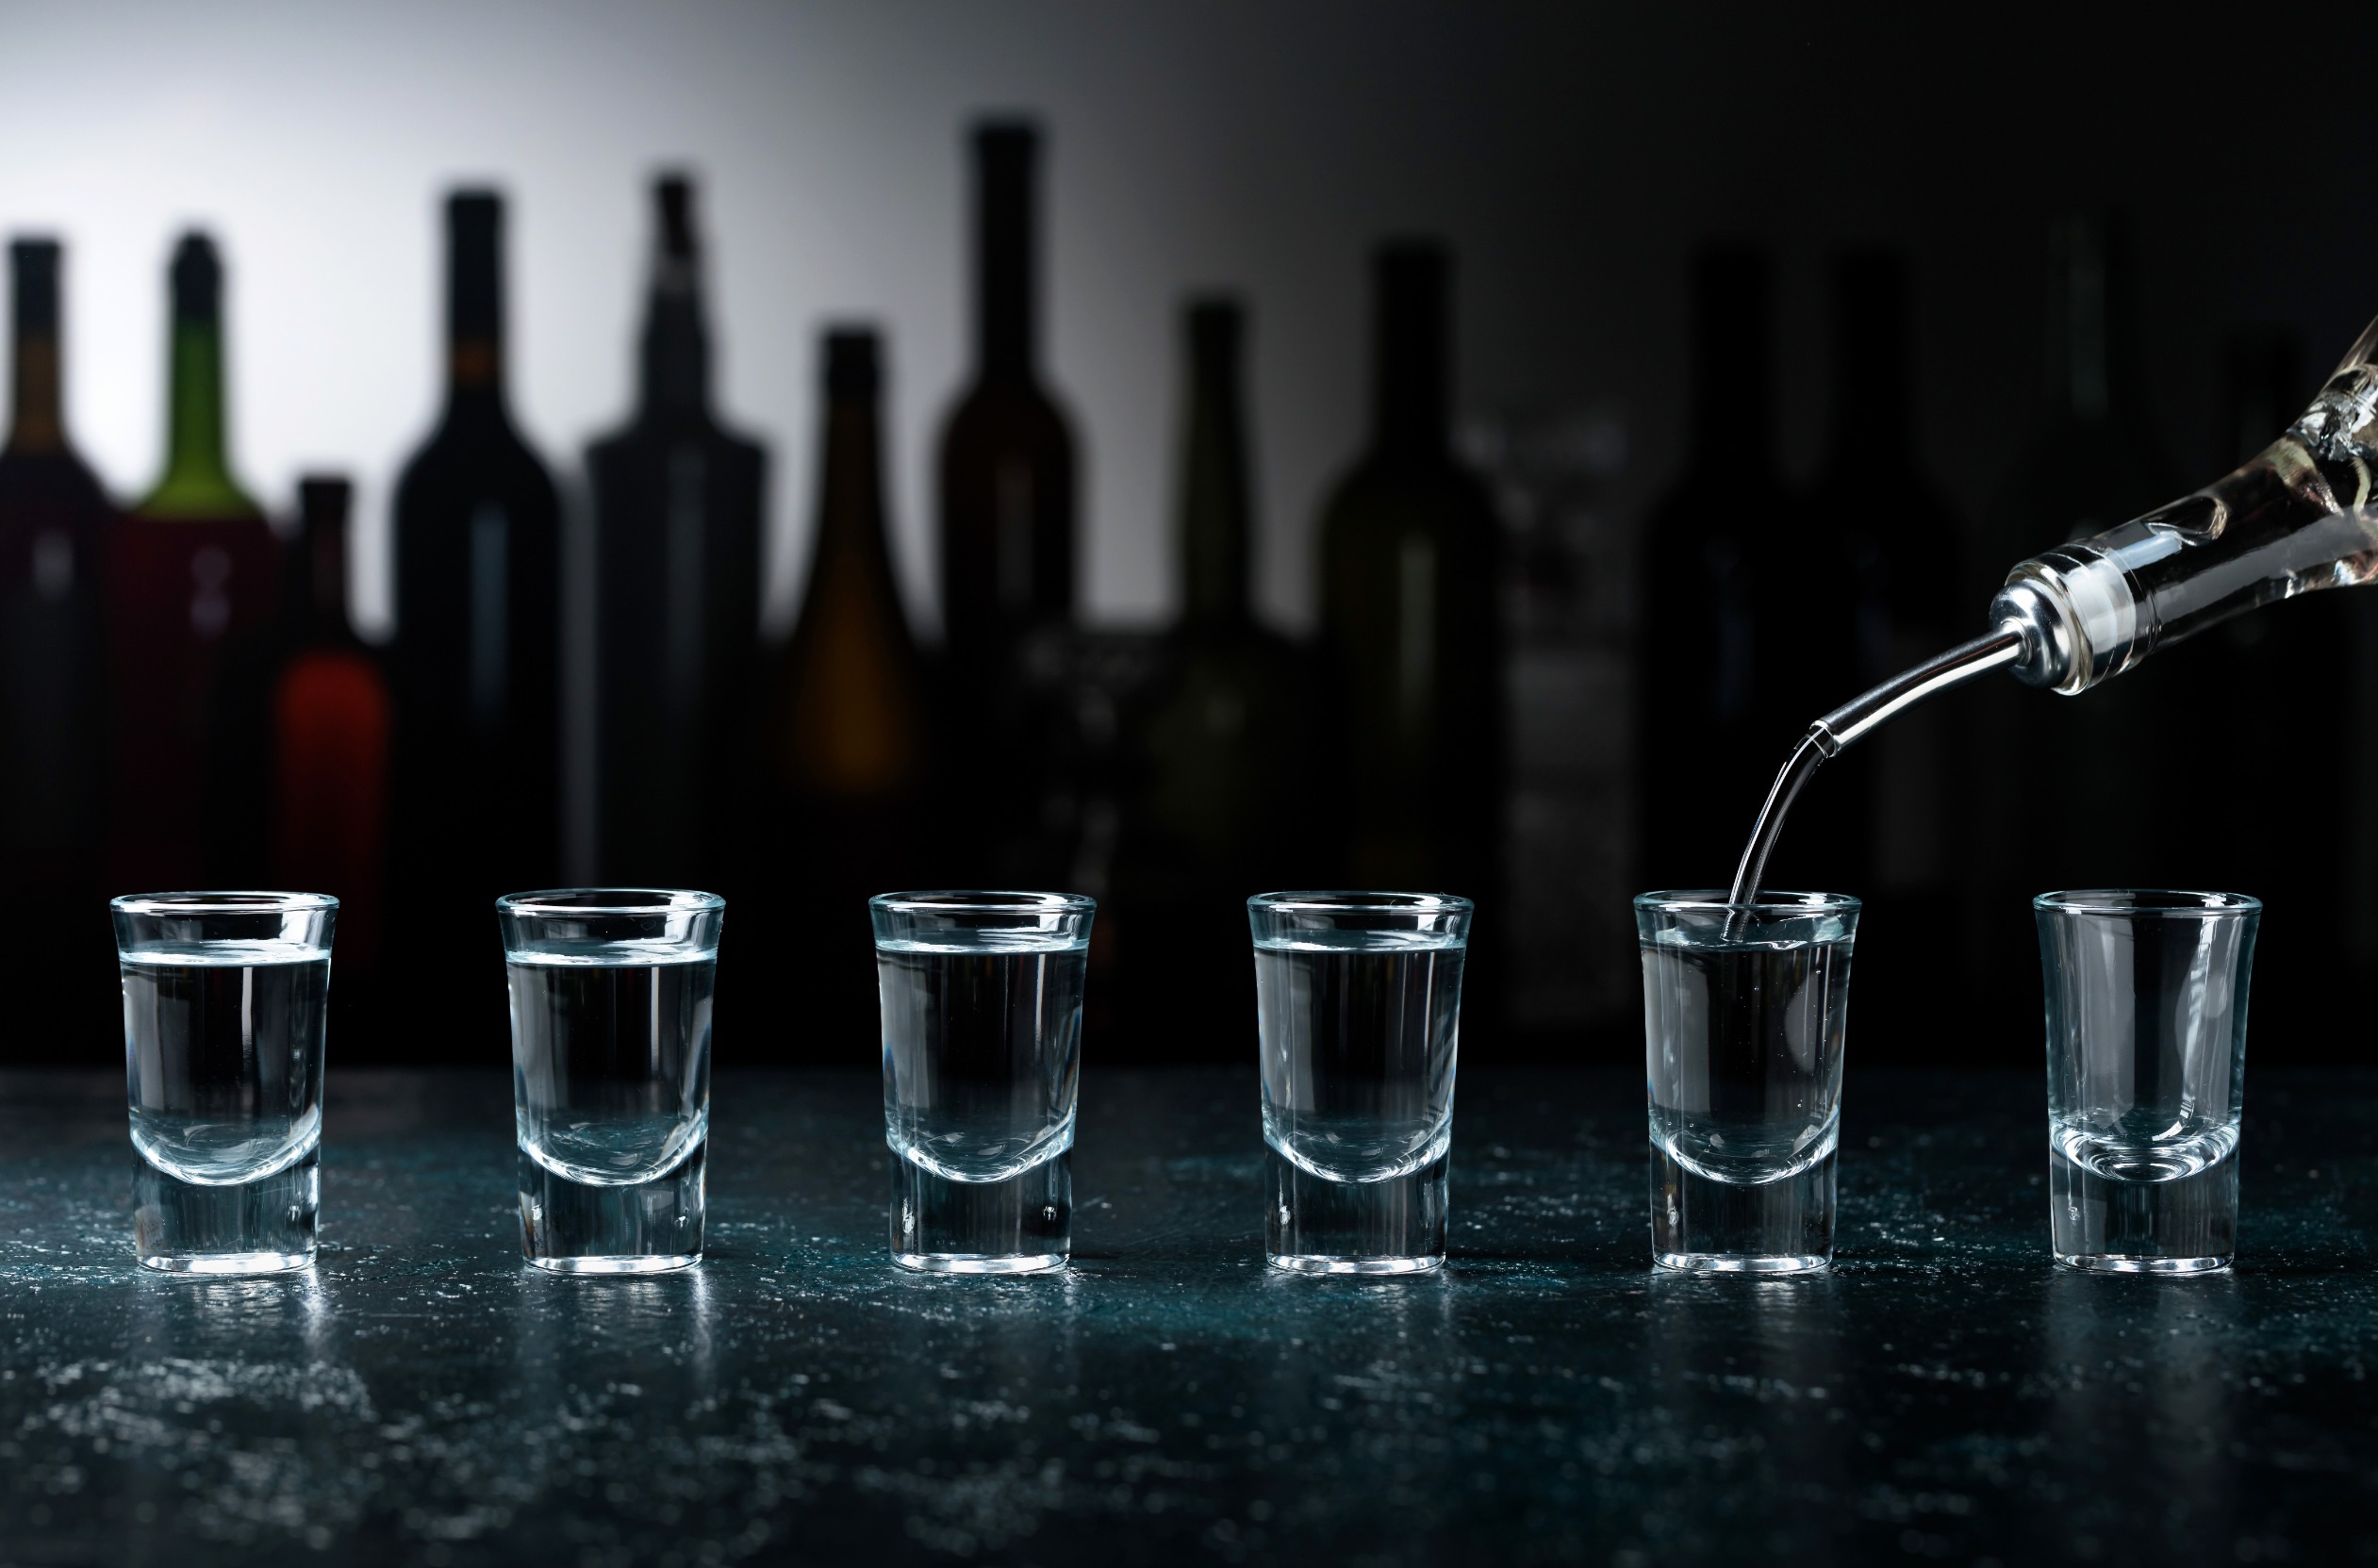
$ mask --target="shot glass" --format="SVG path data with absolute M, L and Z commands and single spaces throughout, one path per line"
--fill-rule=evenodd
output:
M 1438 895 L 1355 892 L 1282 892 L 1248 900 L 1256 977 L 1266 1172 L 1266 1255 L 1271 1266 L 1297 1273 L 1382 1275 L 1426 1272 L 1443 1265 L 1446 1247 L 1447 1189 L 1461 982 L 1473 906 L 1467 899 Z
M 2226 1269 L 2234 1258 L 2238 1198 L 2237 1162 L 2251 966 L 2262 905 L 2253 898 L 2233 894 L 2144 890 L 2050 892 L 2034 900 L 2043 964 L 2048 1078 L 2052 1248 L 2058 1263 L 2091 1271 L 2192 1274 Z
M 269 1274 L 307 1267 L 315 1258 L 327 994 L 337 900 L 325 895 L 256 892 L 191 892 L 120 897 L 111 901 L 124 1003 L 130 1131 L 134 1152 L 134 1232 L 139 1262 L 161 1272 L 211 1276 Z
M 652 1274 L 691 1266 L 702 1257 L 714 995 L 724 900 L 710 893 L 662 889 L 574 889 L 514 894 L 496 900 L 506 960 L 512 1032 L 520 1199 L 524 1256 L 538 1268 L 567 1274 Z
M 1063 1267 L 1070 1255 L 1070 1152 L 1074 1139 L 1082 1002 L 1095 900 L 1075 895 L 1025 892 L 937 891 L 887 894 L 870 900 L 881 1007 L 885 1118 L 890 1171 L 889 1238 L 893 1262 L 907 1269 L 950 1274 L 1023 1274 Z
M 1648 892 L 1634 900 L 1644 984 L 1653 1255 L 1660 1267 L 1690 1271 L 1789 1275 L 1830 1266 L 1834 1246 L 1837 1147 L 1849 979 L 1859 900 L 1838 895 L 1775 892 L 1745 905 L 1729 904 L 1723 891 Z

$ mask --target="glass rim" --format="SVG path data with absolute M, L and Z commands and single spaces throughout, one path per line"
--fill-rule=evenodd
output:
M 1369 913 L 1376 914 L 1469 913 L 1476 909 L 1473 900 L 1458 895 L 1430 893 L 1314 889 L 1280 891 L 1252 895 L 1247 900 L 1247 909 L 1318 914 Z
M 1786 890 L 1763 890 L 1752 901 L 1737 903 L 1730 900 L 1730 889 L 1654 890 L 1637 895 L 1631 902 L 1638 911 L 1734 913 L 1777 917 L 1803 917 L 1819 915 L 1854 913 L 1862 909 L 1862 900 L 1853 895 Z
M 503 895 L 493 901 L 499 913 L 531 916 L 577 917 L 595 916 L 644 916 L 720 911 L 726 902 L 721 896 L 698 890 L 639 887 L 581 887 L 546 889 Z
M 1089 895 L 1014 890 L 930 889 L 877 894 L 868 900 L 869 908 L 896 913 L 1044 915 L 1094 913 L 1097 900 Z
M 2259 913 L 2265 908 L 2261 900 L 2249 895 L 2205 890 L 2163 888 L 2082 888 L 2052 891 L 2036 896 L 2032 901 L 2035 911 L 2067 914 L 2157 917 L 2237 917 Z
M 110 910 L 136 916 L 193 916 L 218 914 L 297 913 L 338 909 L 339 901 L 334 895 L 257 890 L 186 891 L 121 895 L 109 900 Z

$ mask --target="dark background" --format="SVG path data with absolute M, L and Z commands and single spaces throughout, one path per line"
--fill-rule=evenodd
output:
M 233 446 L 245 476 L 278 509 L 301 466 L 353 465 L 364 483 L 356 586 L 368 628 L 385 632 L 387 482 L 435 406 L 438 193 L 459 177 L 495 177 L 515 198 L 516 406 L 557 472 L 624 406 L 640 269 L 641 182 L 664 160 L 705 175 L 724 409 L 773 443 L 771 625 L 789 619 L 806 553 L 815 434 L 810 335 L 828 317 L 875 316 L 892 334 L 892 517 L 912 617 L 932 635 L 930 460 L 965 360 L 960 127 L 979 109 L 1028 107 L 1049 127 L 1047 357 L 1085 454 L 1084 610 L 1098 623 L 1158 624 L 1175 602 L 1166 529 L 1178 413 L 1171 311 L 1187 287 L 1236 285 L 1257 313 L 1251 397 L 1261 485 L 1260 602 L 1284 629 L 1310 630 L 1316 505 L 1361 439 L 1365 366 L 1362 257 L 1382 233 L 1442 233 L 1459 253 L 1459 408 L 1478 452 L 1501 431 L 1547 423 L 1586 431 L 1597 489 L 1576 550 L 1583 630 L 1516 663 L 1512 926 L 1526 925 L 1498 1054 L 1623 1062 L 1633 1053 L 1631 627 L 1637 530 L 1682 456 L 1686 258 L 1709 236 L 1752 237 L 1778 259 L 1780 443 L 1789 472 L 1808 475 L 1827 426 L 1825 268 L 1846 243 L 1898 245 L 1915 266 L 1916 427 L 1921 461 L 1974 527 L 2032 432 L 2040 392 L 2042 238 L 2060 214 L 2111 206 L 2131 232 L 2148 420 L 2179 473 L 2208 479 L 2234 459 L 2221 418 L 2221 345 L 2240 325 L 2285 326 L 2303 343 L 2308 385 L 2378 309 L 2378 248 L 2357 174 L 2374 117 L 2354 74 L 2372 25 L 2346 8 L 1993 18 L 1841 9 L 1812 17 L 1755 7 L 1148 6 L 912 5 L 858 8 L 426 7 L 323 18 L 291 8 L 0 8 L 0 226 L 67 239 L 70 410 L 76 436 L 120 497 L 147 485 L 160 438 L 162 256 L 180 223 L 213 224 L 232 267 Z M 2228 820 L 2286 812 L 2303 855 L 2350 884 L 2378 778 L 2309 779 L 2287 749 L 2226 747 L 2214 711 L 2175 756 L 2211 844 Z M 1874 1057 L 2029 1056 L 2037 974 L 2018 944 L 1998 969 L 1944 964 L 1937 1040 L 1910 1017 L 1858 1041 Z M 2349 943 L 2333 971 L 2288 964 L 2286 910 L 2273 906 L 2258 998 L 2257 1057 L 2356 1060 L 2349 999 L 2371 955 Z M 2054 775 L 2077 814 L 2122 810 L 2143 781 Z M 1743 824 L 1712 824 L 1712 878 L 1730 865 Z M 2208 875 L 2178 850 L 2155 873 L 2180 883 Z M 1996 569 L 1974 562 L 1974 618 Z M 1810 691 L 1811 716 L 1848 693 Z

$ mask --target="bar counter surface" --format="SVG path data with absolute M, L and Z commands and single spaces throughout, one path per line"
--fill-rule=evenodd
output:
M 2043 1085 L 2039 1075 L 1858 1073 L 1845 1094 L 1839 1263 L 1831 1276 L 1778 1281 L 1660 1276 L 1649 1267 L 1642 1082 L 1623 1073 L 1480 1071 L 1463 1077 L 1454 1139 L 1452 1263 L 1442 1276 L 1380 1281 L 1280 1277 L 1262 1264 L 1258 1095 L 1252 1072 L 1085 1070 L 1076 1166 L 1076 1263 L 1063 1275 L 1014 1279 L 917 1278 L 887 1263 L 880 1085 L 871 1076 L 720 1074 L 714 1098 L 708 1258 L 696 1271 L 647 1280 L 548 1278 L 520 1263 L 505 1078 L 331 1070 L 322 1256 L 311 1275 L 221 1283 L 149 1276 L 132 1262 L 122 1082 L 91 1076 L 0 1075 L 0 1563 L 728 1563 L 741 1560 L 1314 1563 L 1874 1561 L 2314 1562 L 2378 1556 L 2377 1076 L 2249 1074 L 2238 1266 L 2205 1279 L 2078 1276 L 2048 1262 Z

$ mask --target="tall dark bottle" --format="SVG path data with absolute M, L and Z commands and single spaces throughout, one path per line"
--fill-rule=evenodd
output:
M 1775 451 L 1769 264 L 1761 252 L 1745 244 L 1706 247 L 1693 260 L 1691 278 L 1691 379 L 1685 470 L 1647 520 L 1641 556 L 1635 780 L 1641 861 L 1633 880 L 1644 887 L 1723 887 L 1774 772 L 1774 760 L 1805 726 L 1808 691 L 1799 679 L 1808 622 L 1788 619 L 1795 510 L 1787 495 Z M 1842 638 L 1817 652 L 1833 680 L 1808 684 L 1826 690 L 1845 677 Z
M 264 885 L 330 893 L 339 899 L 339 958 L 343 988 L 376 969 L 383 924 L 382 887 L 386 872 L 388 776 L 394 720 L 393 690 L 376 652 L 357 637 L 349 614 L 351 483 L 343 477 L 311 474 L 299 481 L 299 526 L 288 556 L 277 614 L 269 627 L 234 652 L 223 674 L 215 727 L 210 882 L 226 886 Z
M 865 900 L 873 894 L 938 879 L 921 804 L 929 760 L 929 715 L 921 667 L 898 590 L 884 512 L 878 413 L 881 391 L 878 337 L 867 329 L 829 332 L 824 342 L 825 417 L 813 550 L 799 619 L 774 677 L 759 739 L 766 801 L 761 850 L 778 889 L 753 913 L 772 942 L 801 955 L 805 975 L 804 1027 L 793 1036 L 777 1032 L 776 1047 L 799 1060 L 855 1064 L 866 1059 L 878 1037 L 872 945 Z
M 973 130 L 975 371 L 942 436 L 937 473 L 939 575 L 944 630 L 942 699 L 954 755 L 980 764 L 966 789 L 951 791 L 940 807 L 962 830 L 961 842 L 983 849 L 966 874 L 999 878 L 1061 876 L 1065 854 L 1040 828 L 1079 782 L 1052 775 L 1045 759 L 1064 754 L 1065 694 L 1049 690 L 1045 670 L 1064 662 L 1056 641 L 1072 622 L 1077 603 L 1077 461 L 1072 435 L 1038 368 L 1037 174 L 1041 135 L 1031 124 L 994 121 Z
M 233 476 L 228 463 L 222 267 L 210 238 L 190 232 L 177 245 L 171 267 L 169 435 L 165 474 L 116 528 L 109 548 L 112 738 L 111 877 L 120 888 L 175 888 L 199 884 L 205 861 L 206 774 L 218 681 L 225 652 L 271 619 L 280 574 L 280 550 L 260 508 Z
M 108 498 L 66 437 L 61 393 L 60 248 L 56 241 L 26 239 L 12 242 L 11 421 L 5 448 L 0 448 L 0 860 L 11 886 L 41 907 L 98 909 L 103 794 L 95 785 L 106 776 L 107 653 L 102 570 L 113 513 Z M 69 984 L 27 989 L 42 1012 L 11 1036 L 55 1062 L 57 1049 L 104 1040 L 114 1016 L 105 982 L 106 940 L 96 914 L 88 921 L 65 917 L 23 921 L 17 938 L 31 973 L 73 975 L 97 998 L 95 1006 L 69 999 Z
M 730 843 L 738 734 L 748 723 L 758 650 L 767 453 L 720 427 L 710 399 L 710 339 L 703 308 L 702 259 L 689 179 L 672 174 L 654 182 L 655 244 L 639 360 L 639 403 L 628 426 L 587 449 L 596 543 L 598 815 L 600 875 L 613 883 L 722 888 L 734 871 Z
M 1234 299 L 1193 300 L 1182 314 L 1187 391 L 1176 503 L 1175 553 L 1182 612 L 1168 636 L 1164 669 L 1137 721 L 1140 786 L 1116 877 L 1113 910 L 1127 930 L 1165 931 L 1165 948 L 1144 958 L 1127 935 L 1125 1028 L 1135 1052 L 1172 1056 L 1240 1054 L 1250 995 L 1235 985 L 1181 986 L 1181 973 L 1233 974 L 1248 891 L 1316 883 L 1331 873 L 1327 855 L 1316 854 L 1309 742 L 1313 713 L 1306 663 L 1293 645 L 1260 622 L 1252 600 L 1255 535 L 1250 453 L 1241 393 L 1246 312 Z
M 390 894 L 392 955 L 445 947 L 456 923 L 482 918 L 501 893 L 552 885 L 559 857 L 559 526 L 557 495 L 545 469 L 514 427 L 505 405 L 501 199 L 490 191 L 464 190 L 445 204 L 449 260 L 447 401 L 436 431 L 402 471 L 394 503 L 396 741 Z M 465 1035 L 447 1018 L 435 1037 L 470 1055 L 502 1038 L 501 1006 L 479 1038 Z M 424 1015 L 452 1001 L 433 981 L 407 995 Z M 493 984 L 469 987 L 471 997 L 498 994 Z
M 1341 845 L 1346 885 L 1456 893 L 1491 904 L 1499 883 L 1505 721 L 1498 599 L 1498 523 L 1482 483 L 1458 462 L 1449 444 L 1450 256 L 1434 241 L 1402 240 L 1382 245 L 1374 258 L 1375 322 L 1372 426 L 1368 450 L 1332 488 L 1320 529 L 1321 631 L 1341 733 L 1334 736 L 1346 796 Z M 1482 1008 L 1492 1000 L 1492 988 L 1477 991 Z

